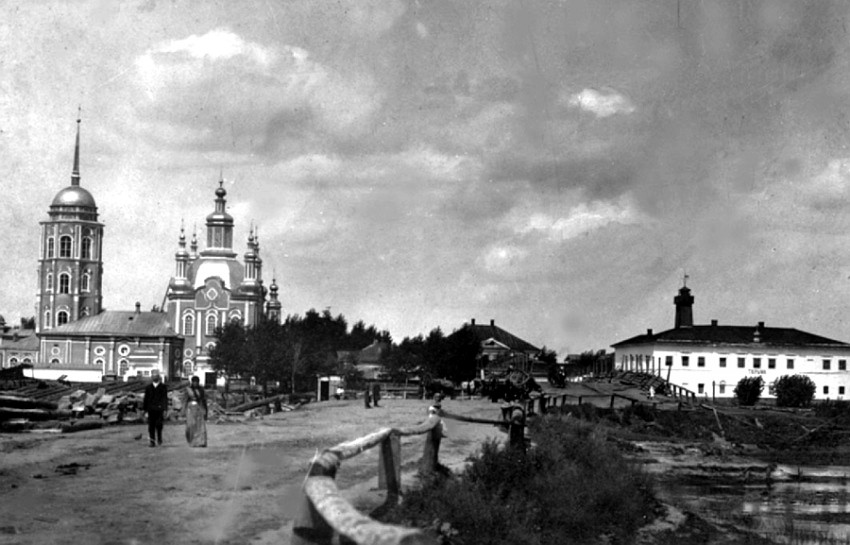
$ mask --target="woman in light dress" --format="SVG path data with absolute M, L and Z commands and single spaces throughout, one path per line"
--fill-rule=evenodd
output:
M 207 447 L 206 421 L 207 417 L 207 406 L 204 389 L 200 385 L 200 381 L 197 376 L 193 376 L 189 386 L 186 390 L 185 398 L 186 424 L 186 438 L 191 447 Z

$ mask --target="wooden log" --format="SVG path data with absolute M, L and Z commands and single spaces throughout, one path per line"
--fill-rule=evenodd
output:
M 25 418 L 26 419 L 35 421 L 59 419 L 70 419 L 72 415 L 72 411 L 65 411 L 53 410 L 30 408 L 31 409 L 22 408 L 0 407 L 0 421 Z
M 80 421 L 68 423 L 62 425 L 62 433 L 72 433 L 89 430 L 103 428 L 103 421 L 99 420 L 86 420 L 84 421 Z
M 0 407 L 5 408 L 43 409 L 51 410 L 55 410 L 58 408 L 58 404 L 54 402 L 39 400 L 29 397 L 24 397 L 8 395 L 0 395 Z
M 387 502 L 395 504 L 400 494 L 401 468 L 401 448 L 399 435 L 389 435 L 381 444 L 379 455 L 378 480 L 378 489 L 383 490 L 387 490 L 388 495 Z
M 242 412 L 259 407 L 275 403 L 282 400 L 287 397 L 287 394 L 280 394 L 272 397 L 254 401 L 245 403 L 228 409 L 228 411 L 235 412 Z
M 435 545 L 437 540 L 418 529 L 414 529 L 380 523 L 359 512 L 341 496 L 333 478 L 322 476 L 307 477 L 304 487 L 305 494 L 325 528 L 306 527 L 304 519 L 298 519 L 293 526 L 293 545 L 311 545 L 330 543 L 335 532 L 360 545 Z
M 427 432 L 422 459 L 420 461 L 420 470 L 424 473 L 431 473 L 437 470 L 438 464 L 439 449 L 442 437 L 442 425 L 437 425 Z

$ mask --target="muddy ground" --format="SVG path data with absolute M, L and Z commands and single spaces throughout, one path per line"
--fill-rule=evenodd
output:
M 403 427 L 421 423 L 427 416 L 427 401 L 386 399 L 380 408 L 365 409 L 360 401 L 332 401 L 305 405 L 295 411 L 278 413 L 242 423 L 208 423 L 209 447 L 195 450 L 186 445 L 182 423 L 166 423 L 163 447 L 148 448 L 145 424 L 122 425 L 71 434 L 0 434 L 0 543 L 41 544 L 54 543 L 91 544 L 287 544 L 300 500 L 300 488 L 312 456 L 319 450 L 388 426 Z M 378 457 L 376 448 L 342 464 L 338 477 L 339 486 L 355 504 L 376 506 L 383 496 L 376 490 Z M 439 453 L 442 463 L 457 469 L 488 438 L 502 441 L 507 437 L 494 426 L 450 422 Z M 499 408 L 486 400 L 447 400 L 443 408 L 461 415 L 498 418 Z M 423 437 L 402 439 L 403 471 L 409 478 L 422 451 Z
M 121 425 L 71 434 L 0 434 L 0 544 L 78 543 L 83 544 L 285 544 L 290 542 L 292 520 L 301 502 L 300 487 L 312 456 L 320 450 L 388 426 L 407 427 L 425 420 L 429 403 L 421 400 L 386 399 L 380 408 L 365 409 L 357 400 L 311 403 L 291 412 L 277 413 L 252 421 L 208 424 L 209 448 L 196 450 L 186 446 L 182 422 L 167 423 L 162 447 L 148 448 L 145 424 Z M 805 459 L 808 464 L 846 460 L 848 452 L 840 422 L 814 418 L 808 411 L 798 414 L 724 407 L 718 417 L 706 409 L 678 411 L 676 402 L 661 402 L 651 413 L 624 407 L 614 413 L 604 411 L 609 402 L 600 397 L 598 410 L 585 408 L 586 417 L 611 430 L 621 448 L 633 441 L 674 441 L 704 449 L 707 458 L 727 455 L 731 450 L 765 460 Z M 661 514 L 653 529 L 635 537 L 639 543 L 759 543 L 705 523 L 696 513 L 682 513 L 672 508 Z M 367 510 L 378 505 L 384 496 L 377 488 L 377 448 L 344 463 L 336 480 L 352 503 Z M 493 426 L 448 421 L 448 436 L 441 444 L 440 461 L 456 470 L 489 439 L 505 441 L 506 435 Z M 500 407 L 486 399 L 460 400 L 444 400 L 443 409 L 456 414 L 496 420 Z M 415 437 L 402 439 L 403 481 L 409 487 L 425 440 Z M 570 386 L 570 392 L 584 394 L 610 391 L 639 396 L 617 385 Z

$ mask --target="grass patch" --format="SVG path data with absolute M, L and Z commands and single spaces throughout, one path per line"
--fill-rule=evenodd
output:
M 434 529 L 447 544 L 532 545 L 597 542 L 603 534 L 611 543 L 628 542 L 637 529 L 653 516 L 656 505 L 648 476 L 630 465 L 592 424 L 554 416 L 543 416 L 532 421 L 530 432 L 535 447 L 526 451 L 501 447 L 494 442 L 486 442 L 465 471 L 458 475 L 443 473 L 422 478 L 418 489 L 407 493 L 401 506 L 384 518 L 389 522 Z

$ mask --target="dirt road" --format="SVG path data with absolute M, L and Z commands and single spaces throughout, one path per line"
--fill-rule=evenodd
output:
M 306 405 L 296 411 L 279 413 L 243 423 L 208 423 L 209 448 L 190 449 L 184 440 L 182 423 L 167 423 L 164 432 L 164 446 L 153 449 L 147 446 L 145 425 L 118 426 L 66 435 L 1 434 L 0 444 L 0 544 L 205 544 L 285 544 L 290 542 L 292 520 L 298 510 L 300 487 L 312 456 L 319 450 L 385 427 L 411 426 L 426 419 L 428 403 L 420 400 L 383 400 L 380 408 L 365 409 L 360 401 L 332 401 Z M 506 436 L 492 426 L 450 422 L 440 453 L 441 462 L 456 469 L 490 437 L 503 442 Z M 378 457 L 376 448 L 344 463 L 336 480 L 352 501 L 366 505 L 383 496 L 376 490 Z M 442 406 L 452 413 L 498 419 L 499 408 L 486 400 L 446 400 Z M 423 437 L 402 439 L 403 470 L 410 474 L 422 452 Z

